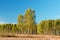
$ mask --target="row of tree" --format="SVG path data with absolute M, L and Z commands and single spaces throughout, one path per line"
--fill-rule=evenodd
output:
M 60 35 L 60 20 L 46 20 L 42 21 L 38 24 L 36 24 L 35 20 L 36 16 L 35 15 L 35 11 L 30 9 L 26 10 L 24 17 L 22 14 L 18 15 L 18 23 L 16 24 L 4 24 L 0 25 L 0 33 L 13 33 L 26 34 L 42 34 L 55 35 Z
M 35 11 L 30 9 L 26 10 L 26 11 L 24 16 L 20 14 L 19 16 L 18 14 L 18 28 L 20 29 L 20 33 L 24 34 L 22 33 L 27 34 L 36 34 L 37 32 L 37 26 L 35 20 Z
M 8 33 L 14 33 L 27 34 L 36 34 L 37 32 L 37 25 L 35 21 L 35 11 L 33 10 L 30 9 L 26 10 L 24 17 L 22 14 L 18 15 L 18 23 L 16 24 L 4 24 L 0 25 L 0 33 L 5 33 L 3 32 Z
M 38 34 L 42 34 L 55 35 L 60 35 L 60 20 L 44 20 L 46 21 L 41 21 L 38 25 L 38 26 L 37 30 Z
M 1 24 L 0 27 L 0 33 L 14 33 L 18 32 L 17 24 Z

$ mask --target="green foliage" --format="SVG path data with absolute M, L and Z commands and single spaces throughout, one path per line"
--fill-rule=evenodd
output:
M 38 24 L 37 33 L 40 34 L 42 33 L 43 34 L 56 35 L 60 35 L 60 20 L 47 20 L 43 21 Z
M 24 16 L 22 14 L 18 15 L 18 23 L 16 24 L 4 24 L 0 25 L 0 32 L 2 33 L 6 32 L 4 33 L 14 33 L 27 34 L 36 34 L 37 32 L 37 25 L 35 21 L 35 11 L 30 9 L 27 9 Z
M 17 33 L 22 34 L 43 34 L 56 35 L 60 35 L 60 20 L 46 20 L 42 21 L 38 24 L 36 24 L 35 20 L 36 16 L 35 15 L 35 11 L 30 9 L 27 9 L 24 16 L 22 14 L 18 15 L 18 23 L 16 24 L 1 24 L 0 27 L 0 33 L 5 33 L 3 34 L 8 33 L 12 33 L 17 34 L 15 33 L 19 34 Z
M 26 12 L 24 16 L 20 15 L 18 17 L 18 28 L 20 31 L 20 33 L 24 34 L 34 34 L 35 32 L 36 35 L 37 31 L 36 32 L 37 28 L 35 20 L 35 11 L 34 11 L 30 9 L 29 9 L 27 10 L 26 11 Z M 35 29 L 34 30 L 34 28 L 35 28 Z M 34 33 L 33 33 L 33 32 L 34 32 Z
M 24 17 L 25 21 L 24 25 L 25 24 L 28 30 L 27 31 L 28 34 L 32 34 L 36 33 L 36 28 L 37 30 L 36 26 L 37 28 L 35 20 L 35 11 L 34 11 L 30 9 L 28 9 L 28 11 L 27 9 Z

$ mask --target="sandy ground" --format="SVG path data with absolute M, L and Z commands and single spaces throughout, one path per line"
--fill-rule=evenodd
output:
M 56 36 L 50 35 L 34 35 L 33 34 L 34 38 L 28 38 L 30 37 L 26 38 L 16 37 L 0 37 L 0 40 L 60 40 L 60 36 Z

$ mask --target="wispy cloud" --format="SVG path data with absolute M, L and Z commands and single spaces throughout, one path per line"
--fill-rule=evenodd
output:
M 6 23 L 4 18 L 0 16 L 0 24 L 5 24 Z
M 3 21 L 0 21 L 0 24 L 5 24 L 7 22 Z

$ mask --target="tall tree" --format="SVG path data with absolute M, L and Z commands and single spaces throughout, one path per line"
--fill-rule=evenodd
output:
M 23 33 L 23 20 L 24 22 L 23 17 L 20 13 L 20 15 L 18 15 L 18 28 L 20 31 L 20 33 Z
M 34 33 L 35 32 L 36 34 L 36 27 L 35 16 L 35 11 L 30 9 L 28 9 L 28 11 L 27 9 L 24 17 L 25 21 L 25 24 L 27 28 L 27 33 L 30 34 Z M 35 28 L 35 29 L 34 30 L 34 28 Z

